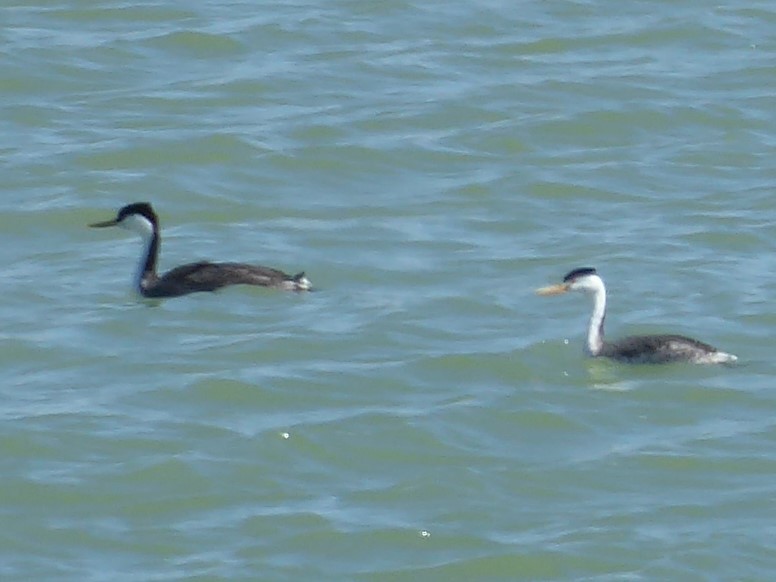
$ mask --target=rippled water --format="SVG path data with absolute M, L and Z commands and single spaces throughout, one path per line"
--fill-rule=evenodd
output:
M 0 576 L 5 580 L 247 580 L 726 579 L 769 580 L 776 566 L 776 467 L 772 348 L 774 289 L 776 12 L 770 2 L 724 3 L 506 2 L 342 2 L 280 3 L 20 3 L 4 8 L 0 83 L 3 99 L 2 301 Z M 85 228 L 136 199 L 154 202 L 164 226 L 162 268 L 201 258 L 249 261 L 307 273 L 319 291 L 302 296 L 241 287 L 148 305 L 129 292 L 140 244 L 130 234 Z M 609 333 L 670 331 L 692 334 L 740 356 L 735 368 L 626 366 L 584 359 L 581 346 L 589 306 L 584 297 L 538 298 L 531 292 L 578 266 L 597 266 L 610 287 Z

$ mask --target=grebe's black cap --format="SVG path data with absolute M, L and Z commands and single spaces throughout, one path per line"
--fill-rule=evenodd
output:
M 140 215 L 146 218 L 154 224 L 158 222 L 157 216 L 150 203 L 146 202 L 137 202 L 123 206 L 118 212 L 117 221 L 121 221 L 128 216 L 133 215 Z
M 596 275 L 597 273 L 596 268 L 585 267 L 583 268 L 578 268 L 571 271 L 564 276 L 563 282 L 570 282 L 578 278 L 591 275 Z
M 129 216 L 138 215 L 142 216 L 152 223 L 156 229 L 158 225 L 158 218 L 150 203 L 144 202 L 136 202 L 124 206 L 118 211 L 117 215 L 114 219 L 106 221 L 91 224 L 88 226 L 100 228 L 116 226 Z

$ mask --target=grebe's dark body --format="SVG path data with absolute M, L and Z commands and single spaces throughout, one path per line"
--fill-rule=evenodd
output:
M 613 342 L 605 342 L 604 337 L 604 323 L 606 312 L 606 290 L 602 279 L 593 268 L 581 268 L 570 271 L 564 278 L 562 283 L 542 288 L 536 291 L 541 295 L 555 295 L 573 291 L 583 291 L 593 296 L 594 306 L 589 324 L 586 349 L 590 355 L 596 357 L 605 357 L 631 363 L 663 363 L 680 362 L 703 363 L 731 363 L 737 360 L 736 356 L 723 352 L 708 344 L 682 335 L 663 335 L 629 336 Z
M 144 241 L 145 247 L 141 260 L 136 280 L 137 291 L 145 297 L 156 298 L 175 297 L 196 292 L 214 291 L 226 286 L 244 284 L 295 291 L 310 290 L 310 283 L 303 272 L 292 276 L 273 268 L 240 263 L 214 263 L 205 261 L 182 265 L 159 276 L 156 270 L 161 241 L 158 217 L 149 203 L 142 202 L 126 205 L 120 209 L 115 219 L 89 225 L 93 227 L 118 226 L 138 233 Z
M 680 361 L 702 363 L 721 363 L 736 360 L 734 355 L 732 360 L 728 359 L 730 355 L 720 351 L 708 344 L 686 336 L 671 334 L 659 334 L 661 335 L 630 336 L 610 342 L 604 342 L 601 352 L 596 355 L 633 363 L 668 363 Z M 703 362 L 704 358 L 709 361 Z

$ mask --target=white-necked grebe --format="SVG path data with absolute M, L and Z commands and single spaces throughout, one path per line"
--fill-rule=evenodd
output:
M 606 289 L 602 279 L 593 268 L 578 268 L 568 273 L 564 278 L 562 283 L 538 289 L 537 294 L 545 296 L 556 295 L 572 291 L 582 291 L 592 295 L 594 304 L 587 335 L 587 352 L 593 357 L 604 357 L 632 363 L 662 363 L 679 362 L 704 363 L 731 363 L 737 360 L 736 356 L 720 351 L 710 345 L 688 337 L 679 335 L 659 335 L 631 336 L 612 342 L 605 342 L 604 337 L 604 323 L 606 312 Z

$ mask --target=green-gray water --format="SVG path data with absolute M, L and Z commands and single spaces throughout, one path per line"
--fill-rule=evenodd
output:
M 54 2 L 3 7 L 2 128 L 0 426 L 0 579 L 5 580 L 771 580 L 776 569 L 776 434 L 773 347 L 775 284 L 776 11 L 771 2 L 461 2 Z M 140 242 L 124 231 L 91 231 L 85 224 L 110 218 L 123 203 L 153 201 L 163 223 L 162 269 L 202 258 L 255 262 L 307 273 L 319 292 L 302 296 L 240 287 L 147 305 L 129 292 Z M 609 284 L 608 334 L 668 331 L 693 335 L 741 357 L 737 367 L 631 367 L 585 359 L 581 343 L 590 305 L 584 297 L 538 298 L 532 292 L 578 266 L 596 266 Z

